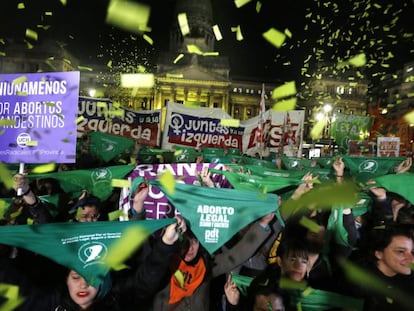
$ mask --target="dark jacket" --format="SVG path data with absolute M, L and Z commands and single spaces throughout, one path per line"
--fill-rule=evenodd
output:
M 208 272 L 207 270 L 206 276 L 201 284 L 193 294 L 183 299 L 177 304 L 173 306 L 175 311 L 188 310 L 204 311 L 210 309 L 210 287 L 212 279 L 230 271 L 245 261 L 255 253 L 257 249 L 266 239 L 271 232 L 264 229 L 257 223 L 254 223 L 239 242 L 228 251 L 207 258 L 208 262 L 206 264 Z M 168 303 L 170 295 L 170 280 L 171 276 L 168 277 L 166 287 L 158 293 L 154 298 L 153 311 L 169 310 L 173 308 Z
M 118 272 L 111 271 L 112 286 L 108 294 L 101 300 L 94 303 L 90 310 L 107 311 L 120 311 L 137 310 L 137 306 L 143 311 L 145 305 L 149 306 L 152 300 L 152 295 L 156 293 L 160 288 L 161 281 L 167 272 L 169 260 L 174 251 L 175 246 L 166 245 L 161 241 L 157 239 L 151 251 L 135 269 L 122 270 Z M 13 259 L 5 258 L 0 258 L 0 283 L 10 284 L 19 286 L 19 295 L 25 298 L 23 302 L 15 311 L 44 311 L 49 310 L 70 311 L 81 310 L 69 297 L 66 285 L 64 281 L 68 271 L 65 269 L 65 274 L 61 274 L 60 282 L 56 282 L 52 284 L 43 284 L 42 280 L 35 280 L 31 277 L 22 271 Z M 59 269 L 52 263 L 51 263 L 45 272 L 45 277 L 49 274 L 56 274 Z

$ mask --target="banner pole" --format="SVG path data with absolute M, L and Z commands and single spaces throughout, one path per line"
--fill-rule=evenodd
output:
M 19 174 L 22 175 L 24 174 L 24 165 L 25 165 L 24 163 L 20 163 L 19 166 Z M 22 194 L 22 189 L 19 187 L 17 190 L 17 196 L 21 196 Z

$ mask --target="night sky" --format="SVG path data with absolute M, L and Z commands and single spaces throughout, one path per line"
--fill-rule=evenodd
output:
M 253 1 L 237 9 L 233 0 L 212 0 L 215 23 L 219 25 L 224 39 L 216 43 L 216 50 L 222 55 L 229 56 L 232 76 L 237 77 L 277 81 L 300 80 L 313 77 L 316 73 L 314 69 L 316 65 L 326 61 L 336 64 L 360 53 L 365 53 L 368 64 L 361 69 L 361 75 L 373 79 L 379 79 L 387 73 L 400 69 L 403 63 L 414 60 L 414 24 L 411 20 L 414 15 L 414 5 L 412 0 L 391 0 L 369 1 L 339 0 L 330 2 L 313 0 L 292 0 L 288 1 L 268 0 L 263 1 L 260 12 L 255 11 L 257 1 Z M 8 0 L 0 3 L 0 38 L 13 37 L 18 40 L 24 40 L 26 27 L 38 31 L 38 42 L 48 37 L 59 41 L 84 63 L 90 63 L 98 61 L 105 63 L 110 59 L 128 66 L 140 64 L 148 68 L 152 68 L 158 51 L 168 49 L 168 33 L 172 18 L 174 0 L 158 0 L 138 1 L 151 5 L 151 14 L 149 24 L 153 31 L 147 34 L 155 41 L 152 46 L 138 35 L 128 33 L 105 23 L 106 9 L 110 0 L 67 0 L 66 5 L 57 0 L 18 1 Z M 262 38 L 262 33 L 273 27 L 283 32 L 287 28 L 292 34 L 292 38 L 286 38 L 284 46 L 277 48 Z M 240 25 L 244 40 L 238 42 L 230 27 Z M 17 9 L 17 3 L 25 3 L 25 9 Z M 38 27 L 37 25 L 51 25 L 47 30 Z M 0 42 L 0 53 L 3 46 Z M 47 16 L 45 12 L 53 12 Z

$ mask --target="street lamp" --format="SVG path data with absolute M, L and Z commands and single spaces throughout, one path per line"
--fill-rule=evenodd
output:
M 96 89 L 89 89 L 88 93 L 90 97 L 94 97 L 96 93 Z

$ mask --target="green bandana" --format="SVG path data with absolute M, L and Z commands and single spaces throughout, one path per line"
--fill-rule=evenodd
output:
M 375 178 L 376 186 L 384 188 L 388 191 L 395 193 L 403 197 L 407 200 L 412 204 L 414 204 L 414 193 L 411 188 L 414 183 L 414 174 L 410 173 L 405 173 L 403 174 L 390 174 L 383 176 Z
M 399 165 L 402 161 L 406 159 L 405 157 L 394 157 L 390 158 L 382 157 L 372 157 L 350 156 L 346 156 L 342 156 L 344 163 L 349 169 L 352 177 L 356 178 L 359 182 L 365 182 L 370 179 L 392 173 L 394 168 Z
M 191 229 L 205 249 L 212 254 L 229 240 L 239 231 L 252 222 L 274 211 L 279 220 L 283 223 L 278 211 L 278 202 L 276 194 L 265 194 L 254 192 L 223 188 L 210 188 L 177 183 L 175 185 L 175 191 L 171 195 L 157 180 L 150 180 L 150 184 L 154 185 L 162 190 L 169 200 L 189 222 Z
M 117 166 L 113 166 L 84 170 L 73 170 L 53 173 L 41 174 L 33 174 L 26 176 L 29 178 L 53 178 L 58 180 L 64 192 L 79 192 L 86 188 L 90 193 L 102 200 L 106 200 L 111 195 L 113 188 L 111 183 L 112 179 L 123 179 L 130 171 L 134 169 L 135 165 L 119 165 Z
M 214 169 L 210 169 L 210 172 L 224 175 L 229 181 L 234 188 L 238 190 L 242 190 L 260 192 L 272 192 L 286 188 L 292 186 L 297 186 L 302 183 L 302 180 L 297 178 L 283 177 L 265 176 L 261 176 L 250 174 L 233 172 Z
M 247 292 L 250 285 L 253 280 L 253 278 L 252 277 L 236 274 L 231 274 L 231 281 L 237 285 L 237 287 L 242 295 L 247 296 Z
M 104 160 L 102 161 L 108 162 L 113 159 L 118 157 L 124 153 L 125 153 L 127 149 L 132 150 L 134 146 L 134 140 L 120 136 L 111 135 L 99 132 L 91 132 L 88 134 L 90 138 L 90 150 L 91 154 L 98 158 Z
M 72 223 L 57 223 L 33 225 L 0 226 L 0 243 L 27 249 L 44 256 L 70 269 L 74 270 L 85 278 L 89 284 L 96 288 L 103 284 L 110 268 L 104 262 L 108 253 L 112 245 L 124 236 L 125 232 L 129 229 L 139 228 L 144 230 L 150 234 L 176 221 L 175 219 L 163 219 L 161 220 L 129 221 L 130 222 L 104 222 Z

